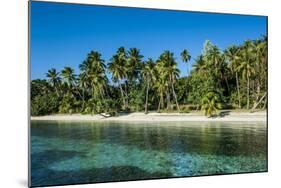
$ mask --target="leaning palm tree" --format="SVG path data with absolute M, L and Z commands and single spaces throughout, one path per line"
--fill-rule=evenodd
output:
M 229 67 L 232 73 L 235 73 L 236 82 L 236 86 L 238 98 L 238 107 L 241 108 L 241 99 L 240 94 L 239 77 L 239 72 L 237 68 L 239 67 L 240 61 L 239 51 L 239 47 L 238 47 L 234 45 L 226 49 L 224 53 L 226 57 L 229 62 Z
M 187 50 L 185 49 L 181 52 L 180 56 L 181 54 L 182 61 L 186 63 L 187 65 L 187 74 L 189 75 L 188 61 L 190 61 L 191 57 L 191 56 Z
M 216 115 L 218 110 L 221 109 L 221 103 L 219 103 L 217 95 L 213 92 L 209 92 L 202 98 L 201 103 L 201 110 L 203 110 L 206 116 L 211 117 L 214 115 Z
M 141 69 L 142 77 L 143 77 L 145 82 L 146 82 L 146 95 L 145 110 L 145 114 L 147 114 L 148 102 L 148 96 L 149 90 L 151 86 L 152 82 L 153 84 L 153 79 L 155 75 L 155 64 L 151 58 L 149 58 L 145 65 L 144 64 L 142 71 Z
M 256 84 L 256 93 L 255 91 L 256 98 L 254 102 L 254 106 L 255 108 L 257 107 L 261 97 L 263 97 L 266 92 L 261 92 L 262 88 L 265 90 L 266 90 L 267 81 L 266 76 L 267 78 L 267 43 L 266 39 L 258 39 L 260 40 L 255 40 L 253 43 L 254 62 L 253 65 L 255 67 L 257 76 L 255 80 L 256 81 L 255 86 Z
M 47 77 L 50 83 L 54 88 L 56 92 L 57 96 L 59 96 L 58 86 L 59 86 L 61 79 L 59 76 L 60 73 L 56 71 L 57 70 L 53 68 L 49 70 L 48 71 L 46 74 Z

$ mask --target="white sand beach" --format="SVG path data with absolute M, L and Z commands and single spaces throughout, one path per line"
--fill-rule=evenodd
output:
M 71 114 L 73 115 L 65 114 L 61 114 L 41 116 L 31 117 L 31 120 L 42 120 L 77 121 L 154 121 L 165 122 L 174 121 L 178 122 L 183 121 L 224 121 L 255 122 L 266 122 L 267 118 L 265 110 L 258 112 L 252 112 L 254 113 L 246 112 L 225 112 L 224 115 L 215 117 L 209 118 L 205 116 L 201 113 L 196 112 L 188 113 L 161 113 L 153 112 L 146 114 L 139 112 L 130 113 L 124 114 L 119 114 L 118 116 L 110 117 L 106 117 L 102 115 L 91 115 Z

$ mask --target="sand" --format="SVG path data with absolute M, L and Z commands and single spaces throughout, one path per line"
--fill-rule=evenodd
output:
M 215 121 L 248 122 L 267 122 L 267 116 L 265 111 L 260 112 L 252 112 L 254 113 L 246 112 L 227 112 L 226 115 L 217 117 L 209 118 L 205 116 L 201 113 L 196 112 L 188 113 L 158 113 L 154 112 L 146 114 L 139 112 L 130 113 L 126 114 L 120 114 L 114 117 L 105 117 L 101 115 L 91 115 L 71 114 L 73 115 L 65 114 L 61 114 L 41 116 L 31 117 L 31 120 L 44 120 L 67 121 L 139 121 L 151 121 L 168 122 L 172 122 L 177 121 L 175 122 L 188 121 Z

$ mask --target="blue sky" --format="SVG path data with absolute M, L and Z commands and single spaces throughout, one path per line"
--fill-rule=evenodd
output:
M 183 49 L 187 49 L 193 58 L 197 57 L 201 52 L 204 43 L 207 39 L 216 44 L 221 50 L 232 44 L 239 44 L 248 39 L 256 39 L 266 34 L 266 17 L 258 16 L 248 16 L 191 12 L 128 8 L 72 4 L 68 4 L 41 2 L 31 2 L 31 79 L 44 78 L 48 69 L 55 68 L 59 71 L 65 66 L 70 66 L 75 69 L 77 75 L 79 72 L 78 65 L 85 59 L 88 52 L 95 50 L 101 53 L 104 60 L 108 61 L 116 51 L 118 47 L 123 46 L 127 48 L 135 47 L 141 50 L 141 53 L 146 59 L 150 57 L 155 59 L 165 50 L 170 50 L 174 53 L 181 71 L 181 75 L 186 75 L 187 65 L 181 62 L 180 53 Z M 193 63 L 193 59 L 189 66 Z

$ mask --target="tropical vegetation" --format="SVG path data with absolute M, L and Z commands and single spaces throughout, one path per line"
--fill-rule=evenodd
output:
M 248 40 L 240 45 L 234 45 L 222 50 L 209 41 L 205 42 L 204 47 L 201 54 L 196 57 L 192 57 L 187 49 L 183 49 L 181 53 L 177 55 L 167 49 L 156 59 L 149 58 L 145 59 L 140 50 L 136 48 L 125 49 L 124 47 L 120 47 L 108 62 L 104 60 L 101 53 L 96 51 L 92 51 L 88 53 L 85 59 L 79 66 L 79 73 L 76 74 L 73 68 L 67 66 L 58 72 L 54 67 L 46 71 L 46 79 L 37 79 L 31 81 L 31 113 L 33 116 L 57 113 L 75 113 L 90 114 L 103 113 L 115 115 L 121 112 L 131 112 L 142 111 L 147 114 L 151 111 L 166 112 L 188 112 L 192 110 L 203 110 L 206 116 L 216 116 L 219 109 L 246 109 L 250 111 L 257 109 L 265 109 L 267 106 L 267 37 L 263 37 L 256 40 Z M 188 65 L 191 64 L 192 59 L 192 69 L 180 70 L 178 66 L 180 60 Z M 180 76 L 181 71 L 184 76 Z

